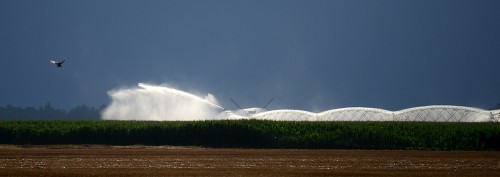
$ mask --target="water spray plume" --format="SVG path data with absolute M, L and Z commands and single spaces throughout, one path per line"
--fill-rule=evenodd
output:
M 139 83 L 138 87 L 113 90 L 108 92 L 113 102 L 102 112 L 102 118 L 109 120 L 203 120 L 210 119 L 217 116 L 217 115 L 223 108 L 217 105 L 217 100 L 210 93 L 204 99 L 195 95 L 179 90 L 171 88 L 165 85 L 158 86 L 149 84 Z

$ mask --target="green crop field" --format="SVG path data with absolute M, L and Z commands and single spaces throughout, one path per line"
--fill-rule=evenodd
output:
M 218 147 L 253 148 L 296 148 L 319 149 L 399 149 L 432 150 L 500 150 L 500 123 L 442 123 L 420 122 L 295 122 L 252 120 L 183 121 L 62 121 L 0 121 L 0 144 L 96 144 L 119 145 L 168 145 Z

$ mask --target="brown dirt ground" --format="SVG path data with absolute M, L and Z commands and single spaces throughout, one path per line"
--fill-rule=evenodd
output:
M 0 176 L 16 177 L 21 176 L 103 176 L 139 176 L 143 177 L 154 176 L 399 176 L 496 176 L 500 176 L 500 152 L 441 151 L 411 151 L 389 150 L 307 150 L 285 149 L 227 149 L 157 146 L 118 146 L 84 145 L 19 146 L 7 145 L 0 145 Z

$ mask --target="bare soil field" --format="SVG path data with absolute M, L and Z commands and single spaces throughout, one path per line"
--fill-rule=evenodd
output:
M 117 176 L 139 176 L 143 177 L 154 176 L 254 176 L 399 176 L 496 176 L 500 176 L 500 152 L 441 151 L 368 150 L 307 150 L 285 149 L 227 149 L 184 147 L 154 146 L 114 146 L 92 145 L 75 145 L 25 146 L 0 145 L 0 176 L 18 177 L 35 176 L 96 176 L 100 177 Z

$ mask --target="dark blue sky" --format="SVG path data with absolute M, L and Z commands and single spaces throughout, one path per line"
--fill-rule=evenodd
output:
M 170 83 L 181 89 L 203 94 L 213 93 L 224 107 L 235 108 L 227 99 L 234 98 L 244 107 L 262 106 L 271 98 L 276 98 L 271 108 L 288 108 L 320 111 L 333 108 L 354 106 L 373 107 L 394 110 L 423 105 L 446 104 L 488 108 L 500 103 L 500 0 L 314 0 L 310 1 L 278 0 L 225 1 L 207 0 L 152 1 L 102 0 L 44 0 L 1 0 L 0 8 L 0 105 L 33 106 L 38 107 L 50 101 L 54 107 L 69 108 L 82 104 L 97 106 L 110 103 L 106 91 L 125 86 L 136 86 L 137 82 Z M 49 59 L 70 57 L 63 69 L 57 68 L 49 63 Z

